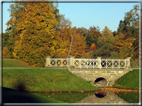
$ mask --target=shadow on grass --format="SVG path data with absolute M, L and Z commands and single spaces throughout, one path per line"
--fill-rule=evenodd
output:
M 17 90 L 12 89 L 8 88 L 2 87 L 2 103 L 64 103 L 64 102 L 57 100 L 55 100 L 55 99 L 42 96 L 28 93 Z M 24 88 L 20 87 L 21 90 Z

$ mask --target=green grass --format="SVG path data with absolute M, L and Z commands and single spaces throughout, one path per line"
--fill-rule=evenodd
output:
M 131 92 L 127 92 L 129 93 L 123 94 L 126 92 L 121 92 L 117 93 L 118 96 L 124 100 L 130 103 L 139 103 L 139 93 Z
M 16 90 L 27 91 L 81 91 L 88 90 L 99 89 L 90 84 L 88 81 L 85 81 L 82 79 L 73 74 L 66 69 L 67 70 L 55 69 L 3 69 L 3 87 L 11 88 Z M 56 95 L 52 94 L 35 93 L 35 94 L 42 96 L 48 97 L 50 94 L 50 97 L 60 101 L 71 103 L 75 103 L 75 102 L 79 101 L 88 96 L 87 94 L 81 93 L 56 93 Z
M 64 69 L 3 69 L 3 87 L 5 87 L 15 89 L 20 85 L 24 86 L 24 90 L 25 89 L 28 91 L 74 91 L 87 90 L 91 90 L 96 89 L 96 87 L 92 85 L 87 81 L 85 81 L 82 79 L 73 74 L 66 69 L 62 70 Z
M 31 66 L 27 63 L 20 60 L 14 59 L 3 59 L 2 63 L 3 61 L 3 67 L 29 67 Z
M 86 97 L 88 97 L 90 95 L 94 95 L 94 93 L 50 93 L 52 94 L 46 93 L 37 93 L 35 94 L 40 95 L 48 97 L 50 96 L 52 98 L 62 101 L 66 103 L 66 102 L 69 103 L 78 103 L 76 102 L 80 101 Z
M 124 75 L 116 81 L 116 84 L 111 87 L 122 88 L 128 89 L 126 88 L 131 89 L 139 89 L 139 70 L 135 70 L 131 71 Z
M 2 97 L 2 102 L 5 103 L 64 103 L 64 102 L 51 98 L 50 98 L 43 96 L 32 94 L 27 93 L 12 89 L 8 88 L 2 87 L 2 94 L 3 92 Z

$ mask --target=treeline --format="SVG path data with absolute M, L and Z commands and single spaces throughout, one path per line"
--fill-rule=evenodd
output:
M 133 58 L 138 58 L 139 54 L 139 6 L 135 5 L 131 11 L 127 12 L 123 20 L 120 21 L 117 31 L 111 32 L 106 25 L 101 33 L 99 27 L 92 26 L 88 29 L 83 27 L 79 28 L 73 27 L 72 29 L 70 20 L 66 19 L 64 15 L 60 14 L 59 11 L 58 6 L 51 2 L 49 3 L 19 3 L 11 4 L 9 10 L 11 18 L 7 23 L 7 27 L 6 32 L 2 34 L 3 38 L 3 57 L 12 57 L 20 59 L 27 62 L 31 65 L 40 66 L 45 66 L 45 60 L 46 56 L 54 57 L 59 58 L 66 58 L 71 55 L 77 58 L 82 58 L 80 57 L 89 58 L 95 58 L 99 56 L 103 58 L 124 58 L 129 56 Z

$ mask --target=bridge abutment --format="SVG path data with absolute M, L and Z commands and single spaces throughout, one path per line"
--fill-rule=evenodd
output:
M 123 76 L 125 74 L 131 70 L 125 69 L 83 69 L 69 68 L 68 70 L 72 73 L 85 80 L 88 81 L 93 85 L 97 87 L 104 87 L 110 86 L 114 85 L 114 81 L 115 81 L 119 78 Z M 95 83 L 95 81 L 99 78 L 103 78 L 102 82 L 101 80 Z M 105 84 L 102 86 L 103 82 L 104 84 L 106 79 L 106 84 Z

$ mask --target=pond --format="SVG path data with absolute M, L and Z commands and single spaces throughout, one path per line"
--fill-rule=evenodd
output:
M 66 103 L 139 103 L 139 91 L 137 92 L 116 92 L 112 91 L 98 90 L 99 91 L 87 92 L 72 92 L 64 93 L 66 92 L 50 93 L 35 93 L 33 94 L 41 95 L 52 98 L 62 101 Z

